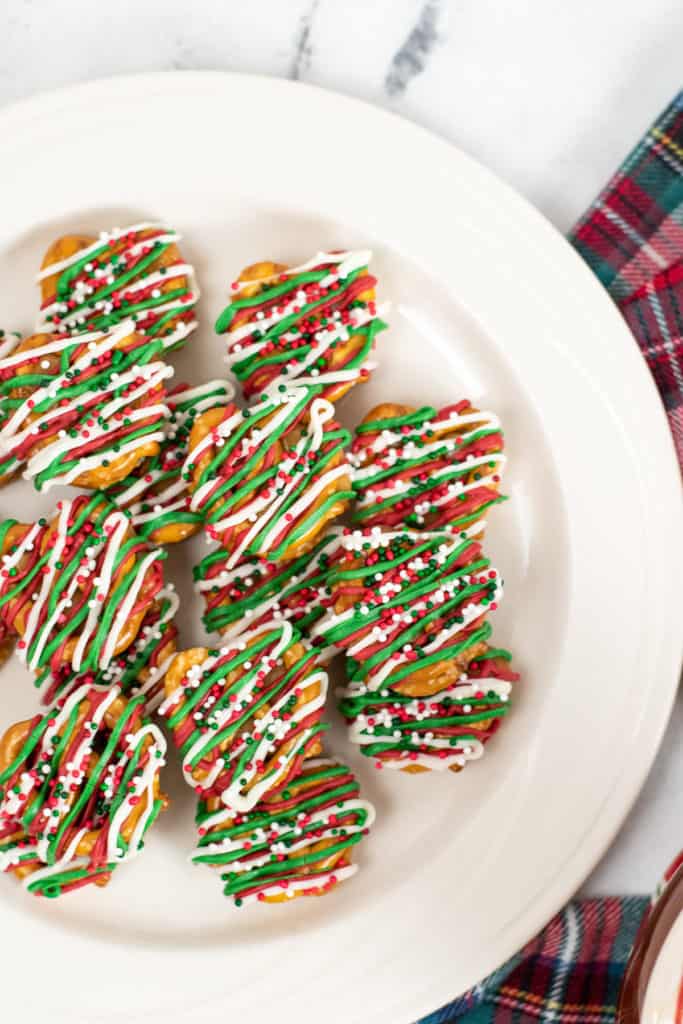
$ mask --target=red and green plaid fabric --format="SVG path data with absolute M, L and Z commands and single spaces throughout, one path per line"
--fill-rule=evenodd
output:
M 588 899 L 571 903 L 509 963 L 463 996 L 422 1020 L 419 1024 L 447 1024 L 456 1020 L 461 1024 L 522 1024 L 527 1021 L 550 1022 L 557 1024 L 614 1024 L 620 985 L 637 931 L 649 903 L 647 897 Z
M 653 125 L 571 233 L 570 239 L 618 305 L 634 335 L 651 371 L 667 412 L 679 459 L 683 466 L 683 91 L 676 98 Z
M 624 315 L 651 371 L 666 409 L 680 463 L 683 469 L 683 95 L 682 91 L 649 130 L 570 234 L 570 241 L 602 282 Z M 575 900 L 517 955 L 483 982 L 418 1024 L 521 1024 L 527 1020 L 557 1024 L 613 1024 L 621 982 L 638 928 L 650 902 L 644 897 Z

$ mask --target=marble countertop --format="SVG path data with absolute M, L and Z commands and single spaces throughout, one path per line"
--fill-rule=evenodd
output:
M 417 121 L 459 145 L 520 191 L 563 231 L 570 227 L 655 116 L 681 87 L 680 41 L 683 36 L 683 6 L 679 0 L 573 0 L 516 0 L 515 4 L 491 0 L 265 0 L 253 5 L 220 0 L 127 0 L 105 5 L 79 0 L 57 5 L 53 0 L 6 0 L 0 9 L 0 103 L 96 77 L 151 70 L 216 69 L 247 71 L 303 80 L 371 101 Z M 683 788 L 683 698 L 681 694 L 651 776 L 614 844 L 583 888 L 586 894 L 651 891 L 669 860 L 683 845 L 679 795 Z

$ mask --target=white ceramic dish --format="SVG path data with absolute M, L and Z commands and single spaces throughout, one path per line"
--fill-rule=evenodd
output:
M 218 74 L 177 73 L 106 81 L 39 97 L 0 114 L 0 320 L 5 327 L 31 328 L 38 300 L 33 278 L 45 245 L 65 229 L 92 229 L 149 218 L 177 225 L 202 282 L 202 330 L 175 360 L 179 381 L 221 373 L 221 347 L 211 329 L 237 268 L 270 255 L 293 263 L 324 246 L 371 245 L 383 297 L 392 300 L 391 330 L 379 339 L 380 370 L 340 406 L 349 425 L 379 399 L 440 403 L 466 394 L 502 414 L 511 458 L 505 484 L 512 499 L 491 518 L 488 547 L 506 575 L 507 598 L 493 625 L 498 642 L 512 648 L 523 677 L 510 718 L 482 761 L 459 775 L 416 777 L 377 772 L 334 731 L 332 743 L 357 769 L 379 816 L 356 879 L 325 899 L 239 911 L 223 898 L 215 875 L 185 863 L 193 839 L 191 799 L 172 768 L 167 771 L 174 805 L 151 834 L 143 857 L 120 870 L 107 891 L 80 892 L 54 904 L 32 900 L 8 878 L 0 886 L 3 1010 L 8 1019 L 84 1022 L 122 1020 L 260 1021 L 401 1024 L 441 1005 L 494 968 L 531 936 L 574 891 L 609 843 L 645 778 L 670 711 L 680 658 L 681 486 L 663 411 L 637 348 L 600 286 L 562 238 L 524 201 L 461 152 L 409 123 L 355 101 L 282 81 Z M 172 552 L 172 570 L 186 599 L 180 624 L 186 644 L 202 638 L 188 573 L 203 544 L 196 540 Z M 28 676 L 14 665 L 3 668 L 0 725 L 34 709 Z M 21 518 L 52 505 L 20 483 L 0 492 L 0 513 Z

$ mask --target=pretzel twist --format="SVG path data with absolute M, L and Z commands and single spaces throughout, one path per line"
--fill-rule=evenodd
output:
M 227 336 L 228 363 L 241 385 L 247 401 L 281 384 L 316 385 L 324 398 L 335 403 L 354 385 L 367 379 L 376 365 L 370 358 L 377 334 L 387 326 L 379 317 L 375 301 L 376 279 L 368 273 L 369 251 L 320 253 L 303 265 L 291 269 L 283 264 L 264 261 L 245 268 L 233 286 L 233 298 L 216 322 L 216 331 Z
M 113 658 L 134 642 L 142 622 L 163 584 L 162 561 L 166 555 L 135 536 L 125 514 L 113 508 L 103 495 L 83 496 L 58 502 L 55 520 L 24 524 L 11 520 L 0 523 L 0 620 L 8 633 L 18 635 L 16 646 L 20 657 L 33 672 L 49 668 L 54 674 L 67 665 L 77 672 L 106 670 Z
M 190 433 L 196 417 L 208 409 L 228 404 L 235 392 L 229 381 L 214 380 L 198 386 L 179 385 L 169 392 L 166 398 L 169 414 L 158 454 L 137 466 L 134 472 L 107 490 L 107 494 L 118 507 L 126 509 L 137 532 L 157 544 L 176 543 L 198 532 L 202 524 L 202 516 L 189 507 L 190 500 L 186 481 L 183 476 L 183 466 L 187 458 Z
M 172 229 L 153 223 L 142 223 L 93 235 L 68 235 L 56 240 L 45 254 L 38 277 L 41 295 L 41 308 L 37 330 L 51 330 L 74 335 L 93 330 L 109 331 L 126 318 L 133 318 L 138 331 L 147 337 L 160 339 L 164 350 L 178 349 L 196 328 L 195 307 L 200 295 L 193 267 L 182 259 L 177 243 L 181 236 Z
M 84 685 L 44 714 L 12 726 L 0 741 L 0 867 L 23 879 L 28 891 L 53 898 L 87 884 L 106 885 L 115 867 L 140 853 L 147 831 L 167 802 L 158 785 L 167 745 L 159 728 L 142 718 L 143 697 L 125 701 L 117 687 L 101 687 Z
M 356 429 L 356 435 L 348 458 L 352 466 L 352 483 L 356 498 L 353 519 L 359 526 L 378 526 L 388 531 L 405 528 L 422 531 L 448 529 L 453 533 L 482 538 L 488 509 L 504 499 L 499 493 L 500 474 L 504 465 L 503 437 L 496 414 L 478 411 L 467 400 L 438 410 L 431 407 L 416 408 L 388 403 L 375 407 Z
M 228 552 L 227 568 L 231 569 L 246 557 L 261 557 L 274 562 L 287 561 L 312 548 L 326 525 L 344 512 L 351 498 L 350 475 L 344 449 L 351 436 L 335 422 L 332 404 L 318 397 L 309 405 L 309 395 L 305 387 L 266 394 L 260 402 L 241 412 L 233 405 L 209 411 L 197 417 L 190 438 L 190 452 L 184 469 L 192 495 L 190 509 L 205 517 L 208 537 L 218 540 Z M 301 421 L 306 410 L 310 418 Z
M 133 322 L 127 319 L 108 333 L 92 332 L 73 338 L 64 334 L 37 334 L 21 341 L 9 352 L 0 355 L 0 394 L 4 411 L 0 423 L 0 481 L 7 481 L 23 467 L 25 477 L 32 480 L 38 490 L 47 490 L 58 484 L 72 484 L 90 489 L 101 489 L 122 479 L 147 457 L 157 455 L 169 412 L 165 399 L 165 382 L 173 373 L 173 369 L 157 358 L 162 348 L 161 343 L 144 337 L 135 331 Z
M 349 770 L 326 759 L 319 760 L 322 734 L 326 727 L 322 720 L 328 682 L 326 673 L 318 666 L 316 653 L 305 645 L 287 620 L 266 624 L 242 634 L 220 650 L 193 649 L 177 655 L 166 674 L 166 700 L 161 709 L 182 752 L 185 777 L 201 796 L 198 811 L 199 846 L 192 860 L 223 870 L 224 892 L 238 905 L 256 899 L 272 902 L 299 896 L 322 894 L 354 873 L 350 851 L 372 822 L 374 812 L 370 805 L 357 799 L 358 787 Z M 311 825 L 310 810 L 315 809 L 315 825 Z

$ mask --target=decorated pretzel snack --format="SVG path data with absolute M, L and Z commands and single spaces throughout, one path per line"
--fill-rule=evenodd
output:
M 160 729 L 142 718 L 142 697 L 126 702 L 116 687 L 93 687 L 86 684 L 42 715 L 12 726 L 0 741 L 0 867 L 22 879 L 28 891 L 53 898 L 87 884 L 106 885 L 116 867 L 139 854 L 147 831 L 168 801 L 160 791 L 159 776 L 167 747 Z

